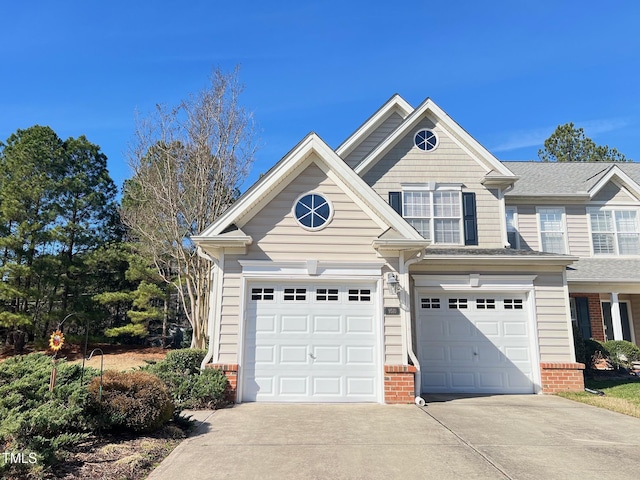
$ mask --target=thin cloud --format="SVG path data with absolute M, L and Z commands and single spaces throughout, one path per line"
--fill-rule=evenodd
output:
M 501 143 L 491 148 L 491 151 L 498 152 L 510 151 L 522 148 L 532 147 L 536 146 L 541 147 L 546 139 L 555 131 L 557 125 L 527 130 L 521 130 L 510 133 L 506 139 Z M 630 124 L 629 119 L 619 118 L 613 118 L 611 119 L 603 119 L 578 122 L 574 122 L 576 128 L 583 128 L 587 136 L 591 137 L 595 135 L 621 129 Z

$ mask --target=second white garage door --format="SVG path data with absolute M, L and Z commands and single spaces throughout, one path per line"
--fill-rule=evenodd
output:
M 378 335 L 375 318 L 375 284 L 251 284 L 247 301 L 245 347 L 243 374 L 243 401 L 302 402 L 374 402 L 378 400 L 379 383 L 378 372 Z
M 526 299 L 524 294 L 491 294 L 471 295 L 463 292 L 439 294 L 417 291 L 416 309 L 418 314 L 419 360 L 421 365 L 422 393 L 533 393 L 534 389 L 532 361 L 534 361 L 530 346 L 529 317 Z

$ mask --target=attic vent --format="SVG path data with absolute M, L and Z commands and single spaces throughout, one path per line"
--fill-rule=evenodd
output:
M 438 138 L 435 133 L 431 130 L 427 129 L 422 129 L 415 134 L 414 139 L 414 143 L 416 147 L 424 151 L 429 151 L 433 150 L 437 147 L 438 143 Z

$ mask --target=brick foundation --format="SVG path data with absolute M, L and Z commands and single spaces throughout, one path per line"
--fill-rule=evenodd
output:
M 581 363 L 570 363 L 540 362 L 541 369 L 542 391 L 547 394 L 554 394 L 563 391 L 584 391 L 584 377 L 583 372 L 585 365 Z
M 236 402 L 238 368 L 238 364 L 207 364 L 207 368 L 212 368 L 220 370 L 223 372 L 227 379 L 227 384 L 226 388 L 225 393 L 226 400 L 232 403 Z
M 417 370 L 415 366 L 409 365 L 385 365 L 384 385 L 385 389 L 385 404 L 413 404 L 415 396 L 414 375 Z

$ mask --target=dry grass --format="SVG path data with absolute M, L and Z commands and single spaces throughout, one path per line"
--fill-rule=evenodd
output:
M 117 352 L 105 352 L 104 359 L 104 370 L 114 370 L 123 371 L 135 369 L 141 366 L 147 365 L 149 361 L 160 361 L 166 356 L 167 350 L 163 350 L 158 348 Z M 101 356 L 97 352 L 91 360 L 85 362 L 85 366 L 100 369 Z M 74 360 L 71 360 L 70 363 L 82 364 L 82 358 Z
M 638 418 L 640 418 L 640 407 L 624 399 L 606 396 L 598 396 L 584 392 L 564 392 L 559 394 L 559 396 L 576 401 L 606 409 Z
M 589 379 L 586 383 L 586 387 L 601 391 L 606 395 L 602 396 L 595 395 L 587 392 L 565 392 L 558 395 L 566 398 L 613 411 L 635 417 L 640 419 L 640 380 L 636 377 L 629 377 L 622 377 L 599 379 Z

